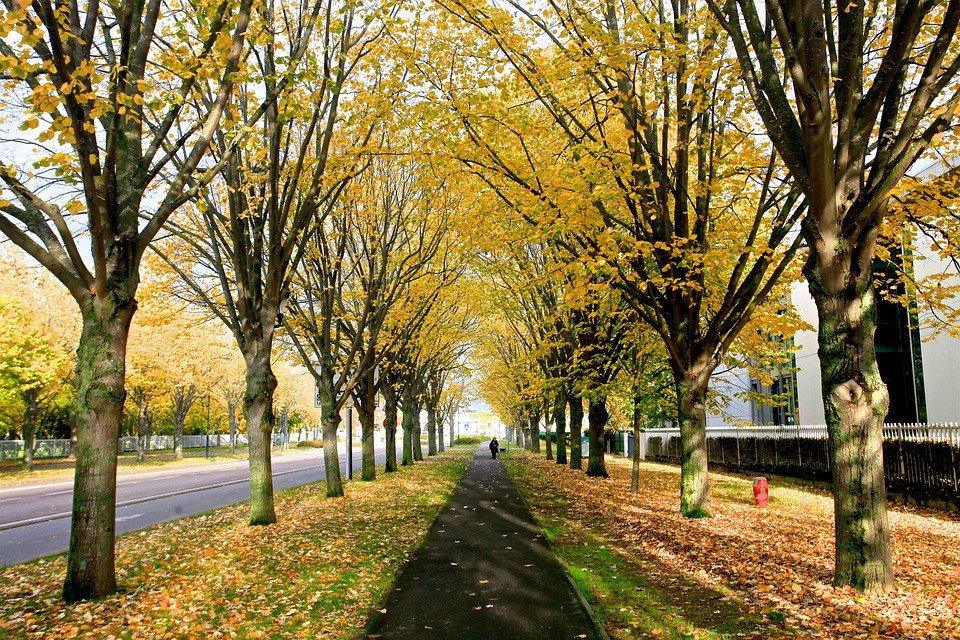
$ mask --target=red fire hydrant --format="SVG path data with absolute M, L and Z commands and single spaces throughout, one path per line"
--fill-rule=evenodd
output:
M 755 498 L 755 504 L 762 507 L 766 506 L 768 501 L 768 480 L 764 477 L 755 477 L 753 483 L 753 490 Z

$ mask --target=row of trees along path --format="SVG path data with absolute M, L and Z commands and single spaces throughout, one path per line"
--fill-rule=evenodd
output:
M 451 640 L 485 638 L 520 640 L 543 638 L 589 638 L 597 640 L 607 637 L 595 622 L 588 605 L 576 591 L 525 504 L 517 494 L 500 460 L 493 460 L 484 444 L 471 462 L 464 477 L 428 531 L 424 544 L 412 557 L 397 580 L 382 609 L 368 623 L 366 638 L 408 639 L 439 638 Z
M 398 402 L 403 408 L 404 463 L 418 457 L 420 404 L 445 405 L 436 388 L 460 364 L 471 324 L 464 294 L 450 295 L 450 287 L 497 253 L 488 241 L 514 232 L 509 249 L 535 256 L 543 286 L 517 303 L 545 309 L 538 324 L 503 321 L 528 341 L 519 348 L 491 347 L 525 374 L 509 386 L 518 399 L 502 404 L 520 412 L 531 432 L 546 407 L 558 422 L 569 405 L 572 427 L 589 399 L 590 432 L 601 435 L 608 416 L 606 396 L 620 375 L 622 354 L 649 354 L 652 333 L 675 392 L 673 411 L 683 433 L 679 508 L 687 517 L 709 517 L 704 400 L 710 377 L 744 333 L 764 308 L 770 319 L 800 249 L 807 251 L 804 273 L 818 309 L 822 381 L 835 473 L 836 581 L 872 593 L 891 589 L 893 574 L 883 484 L 880 429 L 889 401 L 874 358 L 873 260 L 892 192 L 911 166 L 952 127 L 960 97 L 956 41 L 960 0 L 902 0 L 881 5 L 801 0 L 701 0 L 643 10 L 629 3 L 544 3 L 536 11 L 520 1 L 440 0 L 435 7 L 402 10 L 400 3 L 357 4 L 314 0 L 292 7 L 248 0 L 116 3 L 44 2 L 7 2 L 0 17 L 3 100 L 27 137 L 4 129 L 2 141 L 16 151 L 0 164 L 0 232 L 56 277 L 76 302 L 82 321 L 76 372 L 77 459 L 70 549 L 63 596 L 68 601 L 105 595 L 116 589 L 114 558 L 117 440 L 127 392 L 125 359 L 146 251 L 156 249 L 182 278 L 182 294 L 228 326 L 246 363 L 244 409 L 250 441 L 251 524 L 274 522 L 269 446 L 274 425 L 272 356 L 277 331 L 309 331 L 312 339 L 286 345 L 300 355 L 320 386 L 331 496 L 342 494 L 333 446 L 340 410 L 351 396 L 358 401 L 367 444 L 377 385 L 388 401 L 388 433 L 394 438 Z M 363 176 L 386 178 L 392 189 L 369 188 Z M 602 458 L 594 456 L 587 473 L 603 476 Z M 413 216 L 404 202 L 429 203 Z M 481 253 L 468 270 L 464 256 Z

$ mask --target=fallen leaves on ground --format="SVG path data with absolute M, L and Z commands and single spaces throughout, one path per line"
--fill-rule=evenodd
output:
M 379 476 L 375 483 L 348 483 L 345 499 L 325 499 L 323 483 L 276 494 L 277 523 L 266 527 L 244 525 L 249 506 L 241 504 L 119 537 L 116 556 L 119 594 L 99 600 L 67 605 L 59 600 L 65 569 L 64 555 L 0 570 L 0 637 L 57 639 L 66 638 L 348 638 L 357 635 L 369 612 L 378 606 L 396 573 L 419 542 L 467 466 L 466 458 L 445 458 Z
M 694 605 L 681 613 L 689 617 L 670 628 L 683 630 L 674 637 L 715 637 L 698 633 L 708 626 L 713 602 L 731 604 L 767 623 L 768 629 L 747 637 L 835 638 L 925 640 L 960 638 L 960 518 L 928 509 L 891 507 L 890 515 L 897 590 L 883 596 L 863 596 L 851 589 L 832 587 L 834 525 L 832 497 L 824 490 L 806 489 L 798 482 L 771 483 L 769 507 L 754 506 L 751 479 L 722 474 L 711 474 L 712 518 L 688 519 L 679 516 L 679 469 L 668 465 L 642 464 L 639 495 L 630 494 L 630 462 L 608 457 L 609 479 L 598 479 L 539 458 L 527 457 L 517 464 L 536 468 L 520 474 L 519 487 L 539 519 L 560 532 L 555 545 L 601 544 L 624 560 L 618 571 L 643 571 L 655 585 L 695 591 Z M 608 629 L 614 637 L 650 637 L 650 630 L 639 630 Z M 599 596 L 597 606 L 619 609 L 621 621 L 631 601 L 605 603 Z M 690 619 L 708 620 L 697 629 Z

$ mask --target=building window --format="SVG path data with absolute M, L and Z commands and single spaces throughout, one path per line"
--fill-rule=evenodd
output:
M 791 354 L 791 369 L 774 374 L 772 383 L 768 385 L 755 378 L 750 380 L 751 388 L 750 400 L 752 422 L 756 425 L 793 425 L 797 423 L 797 404 L 796 365 Z
M 889 261 L 875 261 L 876 310 L 875 352 L 880 375 L 888 389 L 890 404 L 885 423 L 909 423 L 926 422 L 926 407 L 923 380 L 919 330 L 915 302 L 908 307 L 886 298 L 879 289 L 883 289 L 896 297 L 902 297 L 904 289 L 899 273 L 903 257 L 898 251 Z

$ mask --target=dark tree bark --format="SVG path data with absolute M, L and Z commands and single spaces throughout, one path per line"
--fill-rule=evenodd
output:
M 593 477 L 609 477 L 605 464 L 605 431 L 609 416 L 606 406 L 606 397 L 600 397 L 589 401 L 589 413 L 588 417 L 589 427 L 589 440 L 590 444 L 588 464 L 586 475 Z
M 273 492 L 272 458 L 271 454 L 273 429 L 275 421 L 273 398 L 278 382 L 272 371 L 270 354 L 272 350 L 272 338 L 262 345 L 257 356 L 246 360 L 245 390 L 243 402 L 248 438 L 248 464 L 250 476 L 250 525 L 267 525 L 276 522 Z
M 334 388 L 333 373 L 327 369 L 314 378 L 318 386 L 318 392 L 320 403 L 326 489 L 326 497 L 335 498 L 344 496 L 344 490 L 340 467 L 340 462 L 338 444 L 338 430 L 341 423 L 340 405 L 334 397 Z
M 544 414 L 545 436 L 545 447 L 546 459 L 549 461 L 554 459 L 552 443 L 551 421 L 552 417 L 550 414 L 550 408 L 546 399 L 544 402 Z
M 412 443 L 413 457 L 415 461 L 423 461 L 422 432 L 422 426 L 420 420 L 421 405 L 419 399 L 415 399 L 414 404 L 416 412 L 415 419 L 412 426 L 413 430 L 412 437 Z
M 706 419 L 706 391 L 708 376 L 699 380 L 682 379 L 677 386 L 677 392 L 679 404 L 679 424 L 681 436 L 681 513 L 686 517 L 697 518 L 710 516 L 709 492 L 709 479 L 707 465 L 706 432 L 704 426 Z
M 556 427 L 556 436 L 557 444 L 556 463 L 560 465 L 567 465 L 567 449 L 568 451 L 566 428 L 566 416 L 567 396 L 565 391 L 561 390 L 557 394 L 553 414 Z
M 371 369 L 362 377 L 354 395 L 361 429 L 361 451 L 362 455 L 361 476 L 361 481 L 373 481 L 376 477 L 375 443 L 374 439 L 375 427 L 376 396 L 377 392 L 375 369 Z
M 420 406 L 408 384 L 401 396 L 403 438 L 403 452 L 401 465 L 406 466 L 414 465 L 415 460 L 415 448 L 419 448 L 419 442 L 415 443 L 414 439 L 419 437 L 419 416 Z
M 639 475 L 641 458 L 640 457 L 640 443 L 642 419 L 642 411 L 641 407 L 642 399 L 640 396 L 635 396 L 633 404 L 632 423 L 633 441 L 632 462 L 631 485 L 631 492 L 635 494 L 639 493 Z
M 83 327 L 78 349 L 76 406 L 78 441 L 74 485 L 71 534 L 67 571 L 63 593 L 64 601 L 71 602 L 111 593 L 116 590 L 114 547 L 115 535 L 116 473 L 118 438 L 124 400 L 125 353 L 130 324 L 137 304 L 131 297 L 122 295 L 122 291 L 102 298 L 92 297 L 83 308 Z
M 396 394 L 392 388 L 388 385 L 384 385 L 383 391 L 385 402 L 385 437 L 386 453 L 385 472 L 395 472 L 398 470 L 396 446 L 396 437 L 398 422 L 398 410 Z
M 428 444 L 428 456 L 434 456 L 438 453 L 437 442 L 437 411 L 435 407 L 429 404 L 427 406 L 427 422 Z
M 535 453 L 541 453 L 540 436 L 540 426 L 541 416 L 539 411 L 530 412 L 529 422 L 530 450 Z
M 22 421 L 23 427 L 24 451 L 24 466 L 27 471 L 33 471 L 34 459 L 35 438 L 39 412 L 39 388 L 32 387 L 23 392 L 22 397 L 24 404 L 24 409 Z
M 767 0 L 760 11 L 752 0 L 729 0 L 709 3 L 717 19 L 731 35 L 741 69 L 741 76 L 770 138 L 805 197 L 807 210 L 801 229 L 810 251 L 803 271 L 818 309 L 820 358 L 823 398 L 833 462 L 834 513 L 836 530 L 834 584 L 851 586 L 870 594 L 892 589 L 893 576 L 883 474 L 882 427 L 890 399 L 877 371 L 874 340 L 875 306 L 872 277 L 877 235 L 885 217 L 892 190 L 937 137 L 951 128 L 960 100 L 956 85 L 960 62 L 954 42 L 960 18 L 960 1 L 882 4 Z
M 570 467 L 573 469 L 582 469 L 582 440 L 583 400 L 575 395 L 571 394 L 568 399 L 570 410 L 570 442 L 571 440 Z
M 172 414 L 174 421 L 174 446 L 175 458 L 180 461 L 184 456 L 183 449 L 183 442 L 185 423 L 186 417 L 196 398 L 197 390 L 194 385 L 183 386 L 178 384 L 174 389 L 172 401 Z

